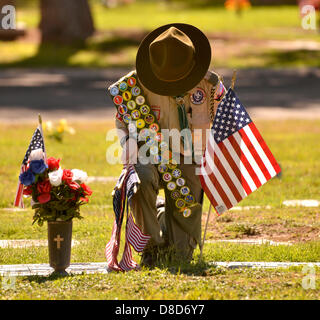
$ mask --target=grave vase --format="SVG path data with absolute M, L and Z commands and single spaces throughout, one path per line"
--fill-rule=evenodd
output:
M 48 240 L 49 258 L 49 262 L 50 266 L 54 269 L 54 272 L 63 275 L 69 274 L 64 270 L 69 267 L 70 263 L 71 252 L 72 232 L 72 220 L 67 221 L 58 221 L 48 222 Z

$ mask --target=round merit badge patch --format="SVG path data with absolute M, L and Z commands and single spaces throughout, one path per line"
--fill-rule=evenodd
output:
M 159 172 L 162 173 L 166 172 L 167 170 L 167 166 L 164 164 L 159 164 L 158 169 Z
M 150 134 L 148 129 L 146 128 L 145 128 L 141 130 L 139 134 L 139 136 L 144 142 L 146 139 Z
M 132 96 L 130 92 L 128 91 L 124 91 L 122 95 L 124 100 L 127 101 L 129 101 L 130 100 Z
M 136 108 L 136 104 L 135 101 L 131 100 L 130 99 L 127 103 L 127 105 L 128 109 L 132 110 Z
M 140 95 L 135 98 L 137 99 L 135 99 L 137 104 L 139 105 L 143 105 L 145 102 L 145 98 L 142 96 Z
M 160 132 L 158 132 L 155 137 L 155 140 L 159 142 L 161 142 L 163 139 L 163 134 Z
M 126 91 L 128 87 L 126 82 L 121 82 L 119 85 L 120 92 L 121 91 Z
M 181 194 L 183 195 L 187 195 L 190 193 L 190 189 L 186 186 L 183 186 L 180 190 Z
M 185 206 L 185 203 L 183 199 L 179 198 L 180 199 L 177 199 L 175 203 L 177 208 L 181 208 Z
M 125 114 L 124 116 L 123 114 L 123 120 L 125 123 L 129 123 L 131 120 L 131 116 L 129 114 Z
M 175 168 L 172 172 L 172 174 L 175 178 L 179 178 L 181 175 L 181 170 L 176 168 L 176 170 Z
M 136 83 L 136 79 L 133 77 L 129 77 L 127 82 L 130 87 L 134 87 Z
M 136 120 L 140 118 L 140 114 L 139 110 L 133 110 L 131 113 L 131 115 L 132 119 Z
M 151 123 L 153 124 L 150 124 L 149 129 L 154 133 L 158 132 L 159 130 L 159 125 L 155 123 Z M 151 117 L 150 120 L 151 122 Z
M 131 89 L 131 92 L 134 97 L 135 96 L 139 96 L 141 92 L 141 89 L 139 87 L 135 86 Z
M 177 167 L 177 161 L 175 159 L 171 159 L 168 165 L 169 169 L 173 170 L 174 169 Z
M 190 203 L 188 204 L 194 203 L 194 197 L 193 196 L 189 194 L 190 195 L 186 195 L 185 198 L 186 203 Z
M 183 216 L 186 218 L 190 216 L 192 212 L 190 208 L 184 208 L 183 211 Z
M 164 173 L 162 177 L 165 182 L 168 182 L 172 180 L 172 178 L 171 174 L 167 172 L 168 173 Z
M 190 94 L 190 99 L 192 103 L 198 105 L 202 104 L 205 100 L 206 99 L 206 95 L 205 91 L 201 88 L 196 88 L 195 91 Z
M 118 111 L 121 115 L 122 115 L 126 114 L 128 110 L 127 111 L 127 106 L 123 104 L 121 104 L 120 106 L 119 104 Z
M 120 95 L 116 95 L 113 99 L 113 102 L 117 105 L 118 105 L 122 104 L 123 100 L 123 99 Z
M 173 200 L 177 200 L 180 196 L 180 192 L 177 190 L 176 190 L 171 193 L 171 197 Z
M 137 128 L 141 129 L 145 127 L 145 121 L 142 119 L 138 119 L 136 122 L 136 124 Z
M 153 115 L 151 114 L 149 114 L 145 116 L 145 122 L 148 124 L 152 124 L 154 121 L 155 120 Z
M 178 186 L 184 186 L 185 184 L 185 179 L 183 178 L 178 178 L 176 182 Z
M 149 113 L 150 111 L 150 107 L 147 105 L 143 105 L 140 107 L 140 111 L 142 115 L 145 115 Z
M 115 96 L 119 94 L 119 88 L 116 86 L 114 86 L 109 89 L 111 90 L 109 90 L 111 95 L 114 96 Z
M 172 182 L 168 182 L 167 187 L 168 190 L 173 191 L 176 187 L 176 186 L 175 182 L 171 181 Z

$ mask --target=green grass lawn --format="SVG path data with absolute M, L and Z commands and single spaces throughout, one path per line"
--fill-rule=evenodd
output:
M 134 66 L 136 52 L 140 41 L 146 33 L 161 25 L 174 22 L 189 23 L 198 27 L 208 35 L 213 43 L 213 63 L 215 67 L 239 68 L 254 67 L 272 67 L 305 66 L 320 67 L 320 51 L 316 49 L 308 50 L 303 47 L 296 49 L 277 49 L 269 47 L 266 40 L 285 40 L 320 41 L 319 33 L 315 31 L 302 29 L 297 6 L 253 7 L 246 11 L 240 16 L 221 7 L 190 7 L 175 3 L 171 3 L 138 1 L 126 6 L 120 6 L 112 9 L 102 6 L 100 1 L 92 1 L 91 6 L 96 28 L 100 33 L 89 39 L 83 47 L 59 46 L 46 45 L 39 47 L 35 41 L 0 42 L 0 67 L 121 67 Z M 17 5 L 17 19 L 24 22 L 28 28 L 34 28 L 38 26 L 40 17 L 38 8 L 33 5 L 27 7 Z M 216 52 L 214 42 L 222 39 L 227 40 L 225 47 Z M 137 39 L 132 33 L 140 35 Z
M 298 36 L 315 36 L 314 32 L 307 32 L 302 30 L 298 7 L 296 6 L 264 6 L 253 7 L 244 11 L 241 16 L 236 15 L 233 11 L 226 10 L 223 6 L 219 7 L 193 7 L 186 6 L 183 2 L 177 3 L 165 3 L 162 1 L 136 1 L 131 4 L 114 8 L 107 8 L 102 5 L 100 1 L 91 1 L 91 8 L 96 29 L 103 30 L 128 29 L 126 28 L 151 30 L 161 25 L 174 22 L 192 24 L 207 32 L 229 32 L 237 34 L 250 36 L 279 38 L 294 39 Z M 40 20 L 40 14 L 37 6 L 17 6 L 17 19 L 26 23 L 26 27 L 37 27 Z
M 139 272 L 131 272 L 123 274 L 115 273 L 104 275 L 76 275 L 65 278 L 30 276 L 31 277 L 17 277 L 14 290 L 0 291 L 0 298 L 5 299 L 104 299 L 126 299 L 130 300 L 141 299 L 173 300 L 186 299 L 196 300 L 205 299 L 290 299 L 298 300 L 303 299 L 319 299 L 319 289 L 302 289 L 302 280 L 305 275 L 300 268 L 269 270 L 253 270 L 249 269 L 239 270 L 228 270 L 207 266 L 203 264 L 186 270 L 167 269 L 143 270 Z M 315 284 L 319 288 L 319 279 Z M 78 294 L 81 289 L 81 295 Z
M 90 298 L 101 299 L 246 299 L 319 299 L 320 295 L 319 279 L 316 290 L 305 290 L 300 286 L 303 275 L 301 267 L 285 270 L 232 270 L 218 269 L 207 263 L 211 261 L 296 261 L 313 262 L 320 261 L 320 229 L 318 208 L 284 208 L 281 201 L 288 199 L 319 199 L 320 175 L 318 139 L 320 131 L 320 120 L 292 120 L 290 121 L 257 121 L 256 124 L 275 156 L 282 166 L 283 174 L 281 179 L 275 178 L 239 204 L 242 206 L 255 205 L 268 206 L 272 209 L 231 211 L 218 218 L 212 214 L 207 236 L 208 240 L 234 238 L 257 238 L 261 237 L 277 240 L 290 240 L 292 245 L 255 245 L 224 243 L 206 243 L 204 250 L 204 262 L 199 263 L 199 248 L 195 252 L 195 261 L 190 265 L 163 264 L 160 269 L 122 274 L 96 275 L 78 275 L 63 279 L 43 277 L 18 277 L 15 290 L 6 291 L 0 290 L 0 299 L 85 299 Z M 20 162 L 23 157 L 35 126 L 15 124 L 1 124 L 0 129 L 1 140 L 0 145 L 0 178 L 2 182 L 0 186 L 0 239 L 46 239 L 47 227 L 31 226 L 33 213 L 26 199 L 27 211 L 11 211 L 17 182 Z M 121 170 L 121 165 L 108 165 L 105 159 L 108 146 L 113 142 L 106 142 L 106 132 L 113 126 L 112 122 L 70 124 L 76 129 L 76 135 L 66 135 L 63 144 L 46 138 L 47 155 L 62 158 L 61 163 L 64 168 L 79 168 L 87 171 L 90 176 L 117 176 Z M 82 208 L 83 220 L 75 220 L 73 226 L 73 238 L 81 243 L 72 248 L 72 262 L 105 262 L 104 251 L 105 245 L 110 238 L 113 219 L 112 201 L 111 192 L 115 183 L 96 183 L 90 185 L 94 192 L 90 203 Z M 0 249 L 0 264 L 41 263 L 48 263 L 48 251 L 46 247 L 32 248 Z M 204 205 L 204 212 L 208 211 L 208 200 Z M 134 258 L 139 262 L 139 256 L 134 253 Z M 77 293 L 80 286 L 82 291 L 81 296 Z

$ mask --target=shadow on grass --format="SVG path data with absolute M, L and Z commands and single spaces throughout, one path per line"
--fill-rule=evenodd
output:
M 197 255 L 190 261 L 180 256 L 176 256 L 173 249 L 166 248 L 159 251 L 156 258 L 153 260 L 156 261 L 153 266 L 148 269 L 152 269 L 157 268 L 161 269 L 165 269 L 172 274 L 182 274 L 194 276 L 207 276 L 215 274 L 221 274 L 221 272 L 224 272 L 222 268 L 218 268 L 210 263 L 210 264 L 204 260 L 199 258 Z
M 1 67 L 47 67 L 60 66 L 64 66 L 68 65 L 68 61 L 70 57 L 83 48 L 83 46 L 68 46 L 64 45 L 44 44 L 40 44 L 35 55 L 27 58 L 9 63 L 4 63 L 0 64 Z
M 25 279 L 30 282 L 35 282 L 39 284 L 45 283 L 49 281 L 53 281 L 64 278 L 68 278 L 73 277 L 78 275 L 80 274 L 76 274 L 62 275 L 58 274 L 53 272 L 53 273 L 47 276 L 35 275 L 30 276 L 26 276 Z
M 97 39 L 93 38 L 89 40 L 84 44 L 66 45 L 51 44 L 47 43 L 39 45 L 38 49 L 35 55 L 33 56 L 9 63 L 0 63 L 0 67 L 7 67 L 5 68 L 14 67 L 74 67 L 99 66 L 99 57 L 103 54 L 117 54 L 131 47 L 137 47 L 140 42 L 136 39 L 128 37 L 105 37 L 101 39 Z M 71 63 L 71 57 L 78 53 L 80 50 L 91 58 L 79 63 Z M 127 60 L 119 63 L 108 63 L 108 67 L 129 67 Z
M 173 262 L 159 263 L 154 266 L 160 269 L 165 269 L 172 274 L 176 275 L 181 274 L 187 275 L 190 276 L 202 276 L 204 277 L 211 276 L 219 274 L 223 274 L 225 273 L 225 269 L 223 268 L 219 268 L 215 266 L 204 261 L 196 261 L 198 262 L 192 261 L 194 262 Z
M 91 50 L 96 51 L 117 52 L 123 49 L 125 49 L 129 47 L 136 47 L 139 45 L 140 41 L 136 39 L 132 38 L 120 37 L 112 37 L 112 38 L 101 40 L 103 41 L 95 41 L 88 45 L 88 49 Z
M 284 66 L 305 66 L 320 67 L 320 50 L 312 50 L 300 49 L 298 50 L 274 51 L 263 53 L 261 56 L 265 62 L 265 67 Z

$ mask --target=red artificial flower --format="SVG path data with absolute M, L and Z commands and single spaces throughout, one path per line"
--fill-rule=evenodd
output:
M 81 197 L 80 200 L 81 201 L 88 203 L 89 199 L 86 197 Z
M 48 168 L 51 172 L 52 171 L 59 169 L 59 165 L 60 159 L 56 159 L 52 157 L 49 157 L 47 160 Z
M 85 195 L 91 196 L 92 194 L 92 190 L 87 185 L 83 183 L 83 184 L 80 185 L 82 188 Z
M 31 185 L 27 186 L 23 191 L 23 195 L 31 195 L 32 193 L 32 189 Z
M 68 184 L 72 182 L 73 175 L 72 171 L 68 169 L 64 169 L 63 171 L 62 180 L 66 182 Z
M 77 182 L 73 181 L 67 183 L 69 187 L 73 190 L 77 190 L 81 187 L 80 186 Z
M 40 195 L 39 194 L 38 199 L 39 203 L 43 204 L 48 202 L 49 200 L 50 202 L 51 197 L 50 193 L 44 193 Z
M 52 187 L 51 186 L 49 179 L 47 179 L 43 181 L 38 183 L 37 185 L 37 189 L 40 194 L 43 194 L 50 193 Z

